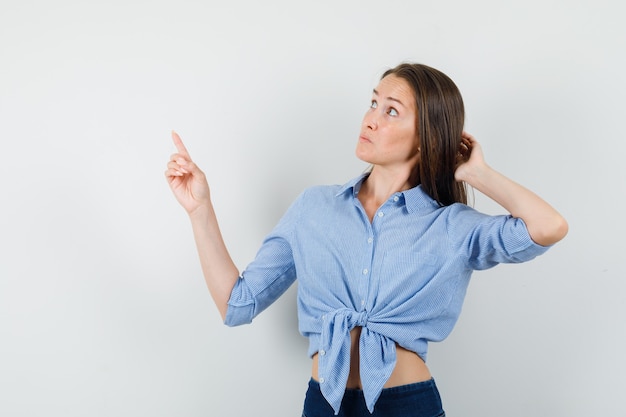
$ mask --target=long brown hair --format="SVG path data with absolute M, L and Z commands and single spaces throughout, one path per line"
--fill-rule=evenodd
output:
M 416 124 L 420 149 L 420 160 L 414 168 L 409 179 L 413 186 L 421 185 L 424 190 L 443 207 L 457 202 L 467 204 L 467 194 L 464 183 L 455 180 L 454 173 L 459 163 L 459 152 L 464 122 L 464 106 L 460 92 L 455 83 L 446 75 L 440 71 L 422 64 L 404 63 L 386 71 L 381 78 L 392 75 L 406 80 L 414 92 L 417 106 L 417 117 Z

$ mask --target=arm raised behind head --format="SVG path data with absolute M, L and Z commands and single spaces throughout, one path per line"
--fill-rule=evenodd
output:
M 531 238 L 536 243 L 543 246 L 549 246 L 563 239 L 568 231 L 568 225 L 565 219 L 550 205 L 536 194 L 493 169 L 485 163 L 481 147 L 474 137 L 463 131 L 463 146 L 469 154 L 468 160 L 460 165 L 455 172 L 456 181 L 463 181 L 495 201 L 503 207 L 513 216 L 524 220 Z

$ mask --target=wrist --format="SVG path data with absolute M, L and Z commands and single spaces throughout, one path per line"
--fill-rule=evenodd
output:
M 462 181 L 475 188 L 479 188 L 480 184 L 487 180 L 488 177 L 494 172 L 492 168 L 486 164 L 483 164 L 471 166 L 462 171 L 461 175 L 459 179 Z
M 188 212 L 188 216 L 192 222 L 201 222 L 206 221 L 206 219 L 213 215 L 214 211 L 210 200 L 205 203 L 200 204 L 196 207 Z

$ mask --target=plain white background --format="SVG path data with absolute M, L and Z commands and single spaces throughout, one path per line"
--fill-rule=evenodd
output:
M 363 113 L 381 72 L 405 60 L 425 63 L 444 71 L 460 86 L 467 107 L 467 129 L 481 141 L 489 164 L 542 195 L 565 215 L 571 225 L 568 237 L 539 259 L 523 265 L 505 265 L 474 275 L 460 322 L 447 341 L 431 346 L 429 361 L 450 417 L 626 415 L 623 394 L 626 383 L 624 224 L 624 117 L 626 36 L 617 0 L 583 1 L 294 1 L 0 1 L 0 121 L 2 141 L 0 227 L 0 416 L 299 416 L 310 368 L 305 341 L 298 333 L 293 289 L 249 326 L 232 329 L 223 327 L 202 278 L 187 217 L 172 197 L 162 174 L 173 147 L 169 131 L 176 129 L 208 177 L 225 239 L 240 269 L 252 259 L 262 239 L 301 190 L 313 184 L 343 183 L 366 168 L 353 154 Z M 477 194 L 475 207 L 492 214 L 503 211 Z

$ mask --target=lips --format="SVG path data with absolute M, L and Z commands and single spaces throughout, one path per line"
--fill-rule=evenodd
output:
M 359 142 L 362 142 L 371 143 L 371 140 L 364 136 L 360 136 L 359 138 Z

